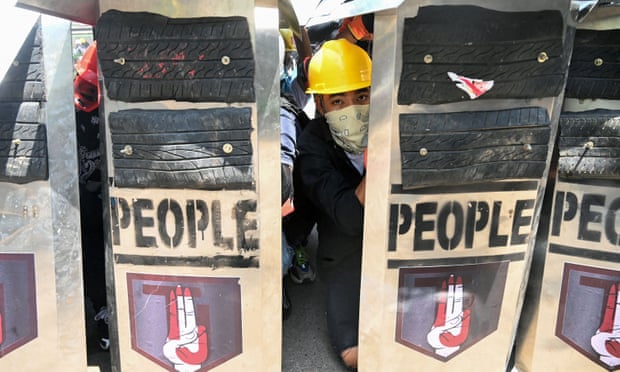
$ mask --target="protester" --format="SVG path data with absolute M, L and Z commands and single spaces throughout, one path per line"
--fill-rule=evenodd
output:
M 344 39 L 326 41 L 308 64 L 308 93 L 313 94 L 318 116 L 310 122 L 298 141 L 299 154 L 297 163 L 302 181 L 304 195 L 308 197 L 317 210 L 318 252 L 318 268 L 321 279 L 325 282 L 328 329 L 333 346 L 347 367 L 357 368 L 358 321 L 365 191 L 365 172 L 364 155 L 367 144 L 371 74 L 371 59 L 362 48 Z
M 77 74 L 74 80 L 74 102 L 76 109 L 76 129 L 78 149 L 80 209 L 82 248 L 83 272 L 85 284 L 85 296 L 91 301 L 96 313 L 95 320 L 97 324 L 98 342 L 100 347 L 106 351 L 109 347 L 107 299 L 106 294 L 104 233 L 103 228 L 103 212 L 101 162 L 99 109 L 100 99 L 97 63 L 96 42 L 93 42 L 86 50 L 82 57 L 75 66 Z
M 288 29 L 280 30 L 281 35 L 280 42 L 281 71 L 280 75 L 281 89 L 280 113 L 281 177 L 282 229 L 282 252 L 283 276 L 287 275 L 294 282 L 298 284 L 315 281 L 316 274 L 310 263 L 309 257 L 305 247 L 310 233 L 315 223 L 313 216 L 302 216 L 302 212 L 296 207 L 293 175 L 297 154 L 297 140 L 309 120 L 303 109 L 309 98 L 297 79 L 297 60 L 298 56 L 292 31 Z M 283 280 L 283 318 L 286 319 L 291 311 L 292 305 L 286 291 L 286 281 Z

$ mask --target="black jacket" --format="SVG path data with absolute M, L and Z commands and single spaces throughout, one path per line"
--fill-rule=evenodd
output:
M 330 134 L 328 126 L 324 118 L 320 117 L 311 121 L 303 132 L 298 143 L 299 152 L 298 165 L 303 186 L 303 192 L 315 206 L 317 211 L 317 229 L 319 236 L 319 244 L 318 253 L 319 263 L 324 269 L 337 268 L 342 261 L 361 257 L 362 245 L 364 209 L 355 195 L 355 190 L 363 178 L 343 151 L 333 140 Z

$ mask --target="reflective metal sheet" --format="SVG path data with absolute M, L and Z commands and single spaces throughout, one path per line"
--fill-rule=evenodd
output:
M 37 12 L 54 16 L 77 22 L 93 25 L 95 24 L 99 14 L 98 8 L 99 0 L 17 0 L 17 6 Z

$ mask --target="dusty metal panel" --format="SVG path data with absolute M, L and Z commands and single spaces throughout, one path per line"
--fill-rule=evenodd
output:
M 86 355 L 78 190 L 78 180 L 73 97 L 70 24 L 66 21 L 44 16 L 34 25 L 40 42 L 37 54 L 41 67 L 42 95 L 30 96 L 31 102 L 40 108 L 39 117 L 46 131 L 46 156 L 50 174 L 43 179 L 19 183 L 4 180 L 0 184 L 0 212 L 2 219 L 0 226 L 0 260 L 3 264 L 0 287 L 3 338 L 0 342 L 0 368 L 8 370 L 29 370 L 61 369 L 86 370 Z
M 47 16 L 42 16 L 43 55 L 47 89 L 47 107 L 46 111 L 49 143 L 49 183 L 55 272 L 58 338 L 59 348 L 62 354 L 61 363 L 81 368 L 86 364 L 85 344 L 84 305 L 81 256 L 80 218 L 75 126 L 73 96 L 73 83 L 72 44 L 69 21 Z
M 331 0 L 327 1 L 323 0 L 318 2 L 315 9 L 308 16 L 308 20 L 303 25 L 309 26 L 336 21 L 344 18 L 362 14 L 374 13 L 397 8 L 403 3 L 403 0 L 376 0 L 372 1 L 366 0 L 351 1 L 337 0 Z
M 113 8 L 129 18 L 138 16 L 142 21 L 114 26 L 120 29 L 134 30 L 116 50 L 111 43 L 100 56 L 101 75 L 104 97 L 107 176 L 108 247 L 109 301 L 112 311 L 112 370 L 124 370 L 198 368 L 279 370 L 281 335 L 281 271 L 279 189 L 279 72 L 276 58 L 278 18 L 276 2 L 245 2 L 143 1 L 129 3 L 121 1 L 100 1 L 102 19 Z M 149 43 L 160 43 L 158 58 L 177 79 L 163 82 L 170 90 L 142 89 L 145 85 L 158 86 L 157 78 L 147 82 L 148 69 L 115 75 L 115 68 L 133 68 L 128 48 L 131 44 L 140 48 Z M 216 89 L 187 94 L 183 87 L 194 87 L 192 66 L 211 72 Z M 176 306 L 183 301 L 194 305 L 193 324 L 194 339 L 185 341 L 182 326 L 174 327 L 185 311 Z M 227 89 L 237 78 L 249 81 L 249 89 L 238 94 Z M 113 27 L 97 24 L 98 43 L 106 43 Z M 218 22 L 229 18 L 246 25 L 244 34 L 231 29 L 232 22 Z M 153 62 L 150 48 L 144 48 L 145 63 Z M 209 38 L 193 37 L 210 28 Z M 177 41 L 170 43 L 167 38 L 180 35 Z M 131 167 L 139 167 L 141 173 L 132 172 Z M 192 344 L 185 349 L 181 344 L 186 341 Z M 124 56 L 126 65 L 119 64 Z
M 85 24 L 94 25 L 99 15 L 98 10 L 99 0 L 17 0 L 16 5 L 19 7 L 41 13 Z
M 620 360 L 614 350 L 618 319 L 616 310 L 617 288 L 620 278 L 618 225 L 617 221 L 620 190 L 620 183 L 616 181 L 590 179 L 581 181 L 558 178 L 554 184 L 554 191 L 550 198 L 546 236 L 541 237 L 541 246 L 537 248 L 541 264 L 533 266 L 534 271 L 531 276 L 535 285 L 528 289 L 528 300 L 524 308 L 523 322 L 516 345 L 516 371 L 534 371 L 550 369 L 602 371 L 617 370 Z M 554 357 L 549 359 L 551 351 Z
M 413 365 L 426 370 L 467 370 L 481 365 L 493 370 L 507 369 L 518 322 L 540 214 L 553 145 L 556 135 L 573 36 L 567 26 L 570 1 L 499 3 L 490 1 L 406 1 L 396 10 L 375 13 L 373 52 L 373 76 L 368 149 L 367 196 L 365 210 L 364 260 L 360 306 L 360 361 L 361 370 L 393 370 Z M 539 97 L 524 78 L 493 99 L 491 94 L 496 87 L 488 82 L 502 77 L 502 60 L 491 52 L 485 59 L 489 66 L 486 70 L 474 68 L 472 77 L 449 68 L 471 68 L 469 64 L 442 64 L 442 50 L 424 52 L 433 48 L 434 42 L 408 48 L 417 35 L 409 33 L 404 41 L 406 25 L 429 10 L 449 13 L 463 6 L 472 7 L 476 18 L 487 11 L 510 19 L 513 16 L 546 17 L 552 13 L 555 21 L 550 24 L 554 36 L 535 56 L 526 57 L 528 63 L 544 65 L 552 55 L 559 61 L 555 85 Z M 431 20 L 433 30 L 446 35 L 459 35 L 460 44 L 452 46 L 473 52 L 462 58 L 482 56 L 494 46 L 515 44 L 502 30 L 514 30 L 513 25 L 498 24 L 489 34 L 488 22 L 464 22 L 472 18 L 438 17 Z M 425 90 L 399 92 L 403 87 L 403 75 L 420 72 L 418 78 L 428 78 L 428 67 L 442 72 Z M 427 161 L 436 173 L 461 171 L 460 176 L 436 176 L 432 184 L 416 184 L 420 178 L 407 176 L 408 162 L 413 159 L 417 164 L 409 168 L 411 171 L 418 171 Z M 528 164 L 532 155 L 542 166 L 519 172 L 502 171 L 502 167 L 494 163 L 515 156 L 516 161 Z M 405 72 L 405 62 L 416 56 L 418 65 Z M 435 94 L 440 99 L 418 100 L 416 97 Z M 478 91 L 464 89 L 468 82 L 480 88 Z M 410 147 L 410 158 L 404 158 L 403 147 Z M 475 70 L 492 73 L 490 76 L 476 76 Z M 539 112 L 545 115 L 523 115 L 524 112 Z M 412 130 L 408 139 L 401 130 Z M 468 165 L 463 160 L 466 155 L 472 160 Z M 401 96 L 415 99 L 401 100 Z
M 536 258 L 532 266 L 520 330 L 517 336 L 515 355 L 515 369 L 519 371 L 535 371 L 549 369 L 606 371 L 617 370 L 620 365 L 620 355 L 615 351 L 618 320 L 617 295 L 620 272 L 618 249 L 620 245 L 618 215 L 620 184 L 618 177 L 618 164 L 617 141 L 619 134 L 620 102 L 614 89 L 616 69 L 600 68 L 615 63 L 617 43 L 608 43 L 615 38 L 620 27 L 620 15 L 614 7 L 595 8 L 577 27 L 574 57 L 577 61 L 569 72 L 566 98 L 563 103 L 558 144 L 557 174 L 551 180 L 552 191 L 545 202 L 544 222 L 536 247 Z M 585 40 L 599 40 L 597 44 Z M 595 63 L 596 58 L 601 58 L 601 63 Z M 548 358 L 552 350 L 554 358 Z

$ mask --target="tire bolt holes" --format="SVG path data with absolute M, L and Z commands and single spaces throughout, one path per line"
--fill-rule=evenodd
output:
M 549 57 L 546 52 L 540 52 L 537 57 L 537 61 L 540 63 L 542 63 L 546 62 L 549 58 Z
M 131 156 L 133 154 L 133 150 L 132 146 L 128 145 L 125 145 L 123 149 L 120 150 L 120 152 L 126 156 Z

